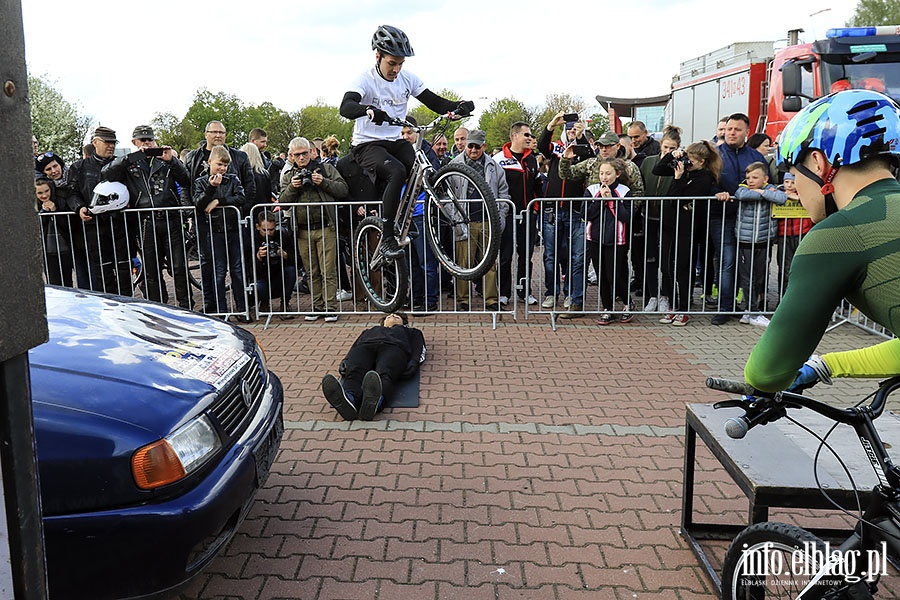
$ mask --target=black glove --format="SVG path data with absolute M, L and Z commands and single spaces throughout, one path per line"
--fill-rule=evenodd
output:
M 370 110 L 372 114 L 370 118 L 373 123 L 377 125 L 381 125 L 385 122 L 390 120 L 389 115 L 384 111 L 377 108 L 373 106 L 367 106 L 367 114 Z
M 474 102 L 470 101 L 460 101 L 457 106 L 455 111 L 457 115 L 462 116 L 467 116 L 471 114 L 475 107 Z

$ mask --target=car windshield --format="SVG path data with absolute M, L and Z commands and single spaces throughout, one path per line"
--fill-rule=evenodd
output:
M 867 54 L 823 56 L 822 68 L 823 78 L 823 92 L 828 93 L 845 89 L 866 89 L 884 93 L 896 99 L 900 98 L 900 53 L 873 53 Z M 866 59 L 859 62 L 853 62 L 854 57 L 858 59 Z

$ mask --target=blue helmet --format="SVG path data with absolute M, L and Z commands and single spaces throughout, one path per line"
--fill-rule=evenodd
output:
M 900 155 L 900 106 L 888 96 L 874 91 L 854 89 L 837 92 L 814 101 L 792 118 L 781 135 L 777 153 L 777 159 L 780 170 L 787 171 L 798 164 L 807 150 L 814 149 L 821 151 L 835 168 L 853 164 L 878 155 Z

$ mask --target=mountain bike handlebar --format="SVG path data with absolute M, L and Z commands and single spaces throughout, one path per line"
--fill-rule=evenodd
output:
M 786 408 L 806 408 L 837 422 L 852 425 L 866 418 L 876 419 L 881 415 L 886 405 L 887 397 L 900 387 L 900 376 L 885 380 L 880 384 L 872 402 L 867 406 L 840 409 L 790 391 L 783 391 L 772 393 L 761 392 L 747 383 L 711 377 L 706 380 L 707 387 L 724 392 L 742 394 L 743 398 L 714 403 L 714 408 L 738 407 L 744 409 L 743 415 L 729 419 L 725 426 L 726 434 L 735 439 L 742 439 L 752 427 L 770 423 L 786 415 Z

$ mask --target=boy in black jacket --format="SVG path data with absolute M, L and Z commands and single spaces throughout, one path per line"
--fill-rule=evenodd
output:
M 425 359 L 426 351 L 424 336 L 421 331 L 407 326 L 408 319 L 405 313 L 392 313 L 385 316 L 381 325 L 369 329 L 360 334 L 341 363 L 339 369 L 341 380 L 330 374 L 323 376 L 322 391 L 328 402 L 346 420 L 372 420 L 375 414 L 382 409 L 386 399 L 391 397 L 395 381 L 412 377 Z

